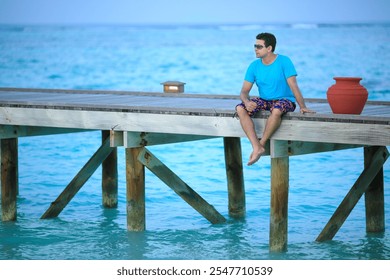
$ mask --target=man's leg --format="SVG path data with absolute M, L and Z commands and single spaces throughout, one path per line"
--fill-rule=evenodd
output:
M 249 160 L 247 164 L 251 165 L 258 161 L 261 156 L 265 151 L 264 145 L 262 146 L 259 141 L 258 137 L 256 133 L 254 124 L 251 118 L 248 113 L 243 107 L 239 106 L 238 105 L 236 109 L 239 117 L 240 123 L 252 146 L 252 150 L 253 150 L 250 156 Z
M 261 137 L 260 144 L 263 148 L 269 139 L 279 127 L 281 123 L 281 120 L 283 113 L 280 109 L 276 108 L 274 108 L 271 113 L 268 119 L 267 119 L 265 127 L 262 138 Z

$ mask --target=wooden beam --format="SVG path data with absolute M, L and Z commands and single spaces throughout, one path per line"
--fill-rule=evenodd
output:
M 347 144 L 329 143 L 298 141 L 292 141 L 282 141 L 287 148 L 288 156 L 293 156 L 309 154 L 316 153 L 333 151 L 364 147 L 361 145 Z M 280 150 L 274 150 L 271 156 L 274 157 L 285 157 L 285 151 Z M 282 154 L 277 154 L 280 153 Z
M 127 226 L 128 231 L 144 231 L 146 227 L 145 208 L 145 168 L 137 159 L 139 155 L 143 148 L 126 148 L 126 192 Z
M 44 219 L 57 217 L 66 206 L 101 164 L 114 149 L 109 146 L 110 142 L 108 137 L 104 142 L 94 154 L 73 179 L 59 196 L 51 205 L 41 218 Z
M 116 208 L 118 203 L 118 179 L 117 148 L 115 147 L 103 162 L 102 165 L 102 203 L 104 207 L 111 208 Z M 110 139 L 110 131 L 102 131 L 102 144 L 105 140 Z
M 15 221 L 17 217 L 17 206 L 18 178 L 18 141 L 17 137 L 12 139 L 0 139 L 1 145 L 0 149 L 1 159 L 1 195 L 2 217 L 2 221 Z
M 224 137 L 224 142 L 225 164 L 227 177 L 228 191 L 228 205 L 229 215 L 236 218 L 240 218 L 245 216 L 246 209 L 245 200 L 245 191 L 243 171 L 242 156 L 241 145 L 240 138 Z
M 125 148 L 150 146 L 155 145 L 177 143 L 209 139 L 216 137 L 198 135 L 179 134 L 169 133 L 161 133 L 139 132 L 132 132 L 126 131 L 128 132 L 124 132 L 124 144 Z
M 57 134 L 73 133 L 91 131 L 89 130 L 80 129 L 66 128 L 49 127 L 29 126 L 7 125 L 0 125 L 0 139 L 4 139 L 22 137 L 35 136 L 39 136 Z
M 7 124 L 55 127 L 108 130 L 114 128 L 119 131 L 144 131 L 156 133 L 164 133 L 228 137 L 245 137 L 239 122 L 230 116 L 200 112 L 195 116 L 187 113 L 181 112 L 169 114 L 165 113 L 123 111 L 119 109 L 118 113 L 111 109 L 107 111 L 93 110 L 82 110 L 54 109 L 6 107 L 0 107 L 0 123 Z M 301 115 L 300 118 L 294 119 L 285 117 L 280 127 L 271 138 L 285 140 L 319 142 L 349 144 L 377 146 L 388 146 L 390 142 L 390 125 L 379 118 L 376 123 L 377 118 L 361 116 L 357 117 L 348 116 L 336 121 L 332 119 L 337 117 L 325 115 L 314 117 Z M 265 116 L 252 119 L 260 136 L 265 123 Z M 360 122 L 350 122 L 349 118 Z M 159 121 L 159 126 L 156 125 L 156 117 Z M 366 117 L 368 121 L 364 122 Z
M 372 157 L 371 161 L 365 168 L 351 189 L 341 203 L 329 221 L 316 240 L 320 242 L 328 240 L 332 240 L 355 206 L 361 197 L 367 190 L 373 180 L 381 169 L 384 163 L 388 157 L 389 153 L 385 147 L 379 147 L 376 151 Z
M 279 140 L 286 140 L 310 142 L 338 143 L 343 144 L 367 145 L 386 146 L 390 144 L 390 127 L 388 124 L 362 123 L 337 122 L 322 120 L 304 120 L 284 119 L 279 129 L 274 134 L 271 138 Z
M 123 146 L 126 148 L 131 148 L 148 146 L 164 144 L 177 143 L 191 141 L 195 141 L 216 138 L 212 136 L 194 135 L 183 134 L 163 133 L 138 132 L 130 131 L 122 131 L 110 130 L 110 146 L 115 147 Z
M 149 151 L 144 147 L 140 153 L 139 152 L 138 160 L 144 165 L 161 180 L 169 187 L 173 190 L 190 205 L 210 222 L 213 224 L 224 223 L 226 220 L 213 206 L 209 204 L 198 194 L 184 182 L 174 173 L 166 166 L 160 161 Z
M 372 181 L 365 193 L 366 224 L 366 232 L 383 232 L 385 229 L 385 216 L 384 193 L 384 176 L 383 167 L 382 167 Z M 380 147 L 365 147 L 364 150 L 364 162 L 366 168 L 372 163 L 373 157 Z

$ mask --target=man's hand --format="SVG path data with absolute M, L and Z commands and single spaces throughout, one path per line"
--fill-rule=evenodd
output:
M 300 113 L 304 114 L 305 113 L 310 113 L 315 114 L 316 112 L 305 107 L 304 108 L 300 108 Z
M 247 101 L 244 103 L 246 108 L 248 111 L 248 112 L 252 112 L 257 106 L 256 102 L 248 100 L 249 101 Z

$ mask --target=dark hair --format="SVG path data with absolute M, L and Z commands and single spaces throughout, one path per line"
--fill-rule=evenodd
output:
M 273 34 L 269 33 L 261 33 L 256 36 L 257 41 L 258 40 L 264 40 L 265 44 L 265 47 L 272 46 L 272 50 L 274 53 L 276 46 L 276 38 Z

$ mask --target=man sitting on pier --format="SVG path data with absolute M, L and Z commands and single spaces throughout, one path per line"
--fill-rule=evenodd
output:
M 247 70 L 240 95 L 242 102 L 236 106 L 236 111 L 242 127 L 250 142 L 253 150 L 248 161 L 248 165 L 252 165 L 259 160 L 261 156 L 265 151 L 265 145 L 268 140 L 279 127 L 281 123 L 281 118 L 285 113 L 294 111 L 296 107 L 295 101 L 299 105 L 301 113 L 316 113 L 307 108 L 296 80 L 297 73 L 293 64 L 290 59 L 286 56 L 274 53 L 276 44 L 276 39 L 274 35 L 269 33 L 261 33 L 256 36 L 255 52 L 257 59 L 250 64 Z M 260 110 L 267 110 L 271 113 L 266 122 L 265 128 L 261 139 L 258 138 L 252 118 Z M 249 93 L 255 81 L 259 92 L 259 97 L 249 99 Z

